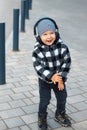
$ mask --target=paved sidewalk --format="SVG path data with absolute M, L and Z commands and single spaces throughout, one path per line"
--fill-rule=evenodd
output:
M 12 34 L 10 37 L 8 41 L 9 41 L 9 47 L 7 47 L 6 54 L 6 84 L 4 85 L 0 85 L 0 130 L 38 130 L 37 123 L 37 115 L 38 109 L 39 95 L 38 90 L 37 77 L 32 65 L 32 56 L 31 58 L 33 48 L 35 41 L 33 34 L 33 28 L 32 28 L 36 20 L 39 16 L 39 13 L 36 6 L 41 3 L 36 2 L 39 0 L 34 0 L 33 4 L 33 8 L 30 12 L 30 20 L 26 20 L 26 32 L 24 33 L 20 33 L 19 47 L 20 51 L 16 52 L 12 52 Z M 52 97 L 51 102 L 48 109 L 48 120 L 49 130 L 86 130 L 87 128 L 87 76 L 87 71 L 86 73 L 87 67 L 87 62 L 84 61 L 87 59 L 87 55 L 85 55 L 76 49 L 70 48 L 70 50 L 72 58 L 72 69 L 68 80 L 67 87 L 68 92 L 67 107 L 67 112 L 70 116 L 72 119 L 72 127 L 68 128 L 61 127 L 58 123 L 54 121 L 54 114 L 56 106 L 56 102 L 55 97 L 53 91 L 52 93 Z M 50 16 L 52 16 L 52 10 L 50 14 Z M 41 17 L 41 13 L 40 11 L 40 15 Z

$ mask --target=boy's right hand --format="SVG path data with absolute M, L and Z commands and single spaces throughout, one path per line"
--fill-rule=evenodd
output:
M 60 74 L 57 73 L 53 75 L 51 79 L 54 84 L 56 84 L 58 81 L 58 87 L 59 91 L 62 91 L 64 88 L 64 86 L 62 78 Z
M 58 82 L 62 82 L 62 78 L 60 74 L 58 73 L 54 74 L 51 78 L 52 82 L 55 84 Z

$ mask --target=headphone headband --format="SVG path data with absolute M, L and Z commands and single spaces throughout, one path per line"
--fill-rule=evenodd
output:
M 55 21 L 52 19 L 48 17 L 44 17 L 44 18 L 39 19 L 34 26 L 34 35 L 37 39 L 38 35 L 38 32 L 37 27 L 39 23 L 43 20 L 47 19 L 53 22 L 55 26 L 56 30 L 57 33 L 58 31 L 58 27 Z

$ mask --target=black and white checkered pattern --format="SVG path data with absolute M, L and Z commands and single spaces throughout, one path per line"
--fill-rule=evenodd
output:
M 52 75 L 56 73 L 60 73 L 64 81 L 66 81 L 68 72 L 69 72 L 71 64 L 71 60 L 70 53 L 68 48 L 63 42 L 60 38 L 58 42 L 53 44 L 50 46 L 44 45 L 46 44 L 41 44 L 38 42 L 36 42 L 32 56 L 33 58 L 33 65 L 39 77 L 45 81 L 50 83 L 51 82 L 50 78 L 51 80 Z

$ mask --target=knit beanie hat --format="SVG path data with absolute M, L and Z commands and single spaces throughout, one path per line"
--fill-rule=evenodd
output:
M 38 23 L 37 30 L 39 36 L 40 36 L 45 32 L 50 30 L 56 32 L 56 29 L 54 24 L 51 20 L 47 19 L 43 19 L 45 20 L 42 20 Z

